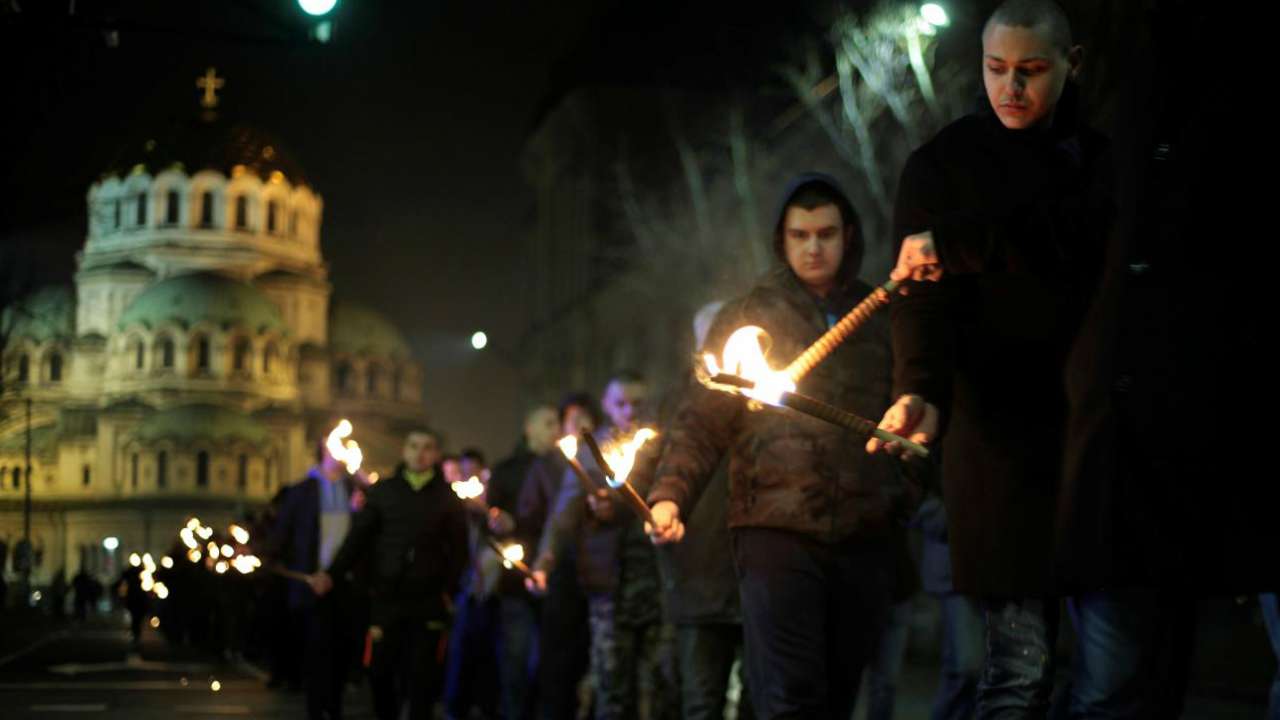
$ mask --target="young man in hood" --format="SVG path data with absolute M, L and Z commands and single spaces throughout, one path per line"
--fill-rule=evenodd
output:
M 729 461 L 728 521 L 739 579 L 748 676 L 755 713 L 760 718 L 849 718 L 862 671 L 888 615 L 893 568 L 891 528 L 909 513 L 919 492 L 899 480 L 892 461 L 883 456 L 865 456 L 846 430 L 781 408 L 750 411 L 741 398 L 697 385 L 688 392 L 668 429 L 649 499 L 656 524 L 651 533 L 655 543 L 677 542 L 686 533 L 683 523 L 725 455 Z M 873 289 L 856 278 L 863 247 L 857 213 L 834 179 L 817 173 L 798 177 L 785 192 L 774 235 L 774 250 L 781 263 L 744 296 L 726 305 L 716 318 L 703 350 L 719 356 L 728 336 L 739 327 L 757 324 L 770 334 L 773 365 L 792 360 Z M 890 397 L 891 361 L 887 318 L 877 317 L 800 382 L 798 391 L 864 415 L 879 413 Z

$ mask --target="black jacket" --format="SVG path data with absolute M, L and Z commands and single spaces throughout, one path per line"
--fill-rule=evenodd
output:
M 520 533 L 519 520 L 519 503 L 525 482 L 537 457 L 522 441 L 511 455 L 500 462 L 493 469 L 487 491 L 487 500 L 490 507 L 501 509 L 518 521 L 516 531 L 509 537 L 501 537 L 500 540 L 520 542 L 528 555 L 532 555 L 536 546 L 530 545 L 527 538 Z M 523 585 L 523 579 L 517 572 L 505 571 L 498 585 L 498 593 L 506 595 L 527 595 Z
M 369 556 L 375 621 L 403 615 L 431 618 L 443 617 L 444 595 L 456 593 L 461 574 L 468 561 L 468 540 L 465 508 L 444 479 L 443 471 L 437 467 L 431 480 L 416 492 L 403 477 L 403 468 L 369 488 L 364 507 L 354 516 L 351 529 L 328 569 L 332 576 L 341 576 L 363 557 Z
M 1009 131 L 989 111 L 958 119 L 911 155 L 902 174 L 895 211 L 895 239 L 930 229 L 946 274 L 940 283 L 917 283 L 892 308 L 896 391 L 919 393 L 944 411 L 942 484 L 949 517 L 955 590 L 966 593 L 1000 595 L 1044 594 L 1053 590 L 1054 523 L 1067 411 L 1063 377 L 1067 354 L 1094 291 L 1114 210 L 1110 196 L 1108 141 L 1077 122 L 1070 89 L 1064 96 L 1051 130 Z
M 268 553 L 274 561 L 282 563 L 287 569 L 308 574 L 318 571 L 320 520 L 320 479 L 311 474 L 289 488 L 283 495 L 275 523 L 271 532 Z M 316 596 L 305 583 L 295 580 L 289 580 L 289 603 L 291 607 L 306 606 L 315 602 Z M 343 479 L 349 497 L 354 488 L 350 479 Z M 342 576 L 335 576 L 338 581 Z

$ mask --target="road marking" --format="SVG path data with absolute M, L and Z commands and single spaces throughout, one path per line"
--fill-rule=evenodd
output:
M 35 650 L 44 645 L 66 636 L 68 633 L 64 630 L 54 632 L 49 634 L 25 648 L 0 659 L 0 666 L 3 666 Z
M 99 703 L 95 704 L 53 704 L 31 705 L 29 709 L 33 712 L 105 712 L 109 706 L 104 703 Z

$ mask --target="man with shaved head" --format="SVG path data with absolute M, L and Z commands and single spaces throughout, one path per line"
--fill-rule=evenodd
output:
M 988 657 L 978 691 L 978 718 L 1046 717 L 1051 693 L 1060 596 L 1069 594 L 1078 636 L 1069 704 L 1072 717 L 1143 718 L 1146 671 L 1157 663 L 1147 654 L 1156 631 L 1153 594 L 1145 591 L 1131 558 L 1106 558 L 1121 570 L 1102 581 L 1098 573 L 1086 583 L 1061 571 L 1061 560 L 1073 550 L 1058 538 L 1069 416 L 1068 356 L 1094 299 L 1113 225 L 1109 142 L 1082 123 L 1075 80 L 1083 66 L 1083 49 L 1074 43 L 1064 10 L 1050 0 L 1011 0 L 996 8 L 983 28 L 981 61 L 988 107 L 951 124 L 911 155 L 901 176 L 895 213 L 895 236 L 902 244 L 893 277 L 906 282 L 905 296 L 893 305 L 896 402 L 885 416 L 881 427 L 942 446 L 942 478 L 955 591 L 978 598 L 986 616 Z M 1093 515 L 1116 511 L 1105 493 L 1088 499 Z M 899 449 L 873 440 L 868 450 Z

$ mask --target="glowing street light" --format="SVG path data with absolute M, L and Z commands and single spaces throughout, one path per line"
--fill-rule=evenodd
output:
M 482 331 L 476 331 L 471 337 L 471 343 L 473 348 L 478 351 L 484 349 L 488 343 L 488 338 L 486 333 Z
M 934 3 L 928 3 L 921 6 L 920 11 L 921 17 L 930 25 L 936 27 L 943 27 L 949 25 L 949 17 L 946 11 L 941 5 Z
M 114 536 L 111 536 L 103 539 L 102 544 L 103 548 L 110 552 L 114 552 L 119 546 L 119 542 L 118 538 Z
M 337 0 L 298 0 L 298 4 L 303 11 L 310 15 L 318 17 L 325 15 L 332 11 L 337 6 Z

